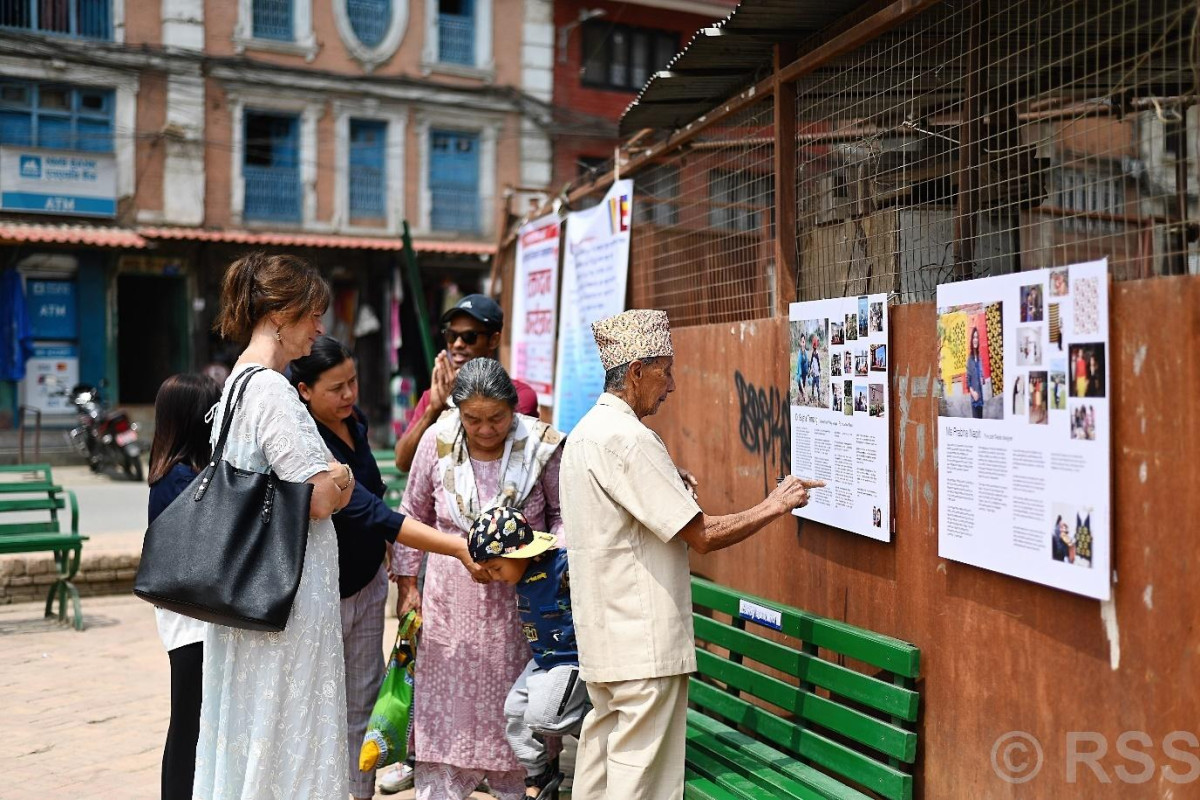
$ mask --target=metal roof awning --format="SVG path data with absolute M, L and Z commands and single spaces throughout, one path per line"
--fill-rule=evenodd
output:
M 697 32 L 682 52 L 676 55 L 663 70 L 654 74 L 620 119 L 619 132 L 623 138 L 641 129 L 676 129 L 689 123 L 743 88 L 771 66 L 774 44 L 806 38 L 833 24 L 869 0 L 743 0 L 727 18 Z

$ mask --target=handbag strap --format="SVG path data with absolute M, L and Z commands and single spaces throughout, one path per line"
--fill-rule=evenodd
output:
M 226 399 L 226 404 L 223 411 L 221 432 L 217 443 L 213 449 L 211 458 L 194 496 L 194 500 L 198 501 L 203 498 L 217 465 L 223 453 L 231 426 L 233 415 L 236 409 L 240 404 L 251 377 L 256 374 L 265 370 L 265 367 L 253 367 L 242 373 L 235 381 Z

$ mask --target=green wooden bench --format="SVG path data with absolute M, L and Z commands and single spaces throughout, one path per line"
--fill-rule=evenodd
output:
M 372 451 L 386 487 L 384 499 L 392 508 L 398 508 L 400 504 L 407 481 L 407 473 L 399 470 L 395 464 L 395 453 L 390 450 L 376 450 Z
M 910 800 L 913 796 L 912 766 L 916 760 L 918 695 L 913 685 L 919 673 L 919 650 L 912 644 L 724 587 L 696 576 L 692 580 L 698 671 L 689 684 L 685 798 L 703 800 L 762 800 L 766 798 L 860 800 Z M 765 637 L 751 631 L 773 629 L 782 634 Z
M 80 567 L 82 544 L 88 537 L 79 535 L 79 510 L 75 494 L 54 483 L 49 465 L 0 465 L 0 514 L 9 513 L 37 514 L 38 520 L 7 522 L 0 516 L 0 554 L 52 552 L 56 565 L 57 578 L 48 588 L 45 616 L 53 616 L 53 604 L 57 597 L 59 605 L 58 614 L 60 621 L 66 621 L 68 597 L 73 604 L 75 629 L 82 630 L 83 624 L 79 594 L 72 582 Z M 70 504 L 70 529 L 65 531 L 59 513 Z M 40 519 L 44 511 L 46 519 Z

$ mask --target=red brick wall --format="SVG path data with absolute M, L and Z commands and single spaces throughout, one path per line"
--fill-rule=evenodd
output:
M 612 121 L 615 135 L 616 122 L 635 97 L 636 93 L 585 87 L 582 82 L 582 26 L 575 24 L 568 34 L 565 64 L 560 59 L 558 32 L 566 26 L 577 22 L 582 9 L 602 9 L 607 13 L 598 21 L 621 25 L 677 32 L 681 50 L 698 29 L 713 22 L 711 18 L 625 3 L 582 0 L 567 0 L 555 4 L 556 47 L 554 73 L 554 104 L 569 118 L 577 119 L 579 115 L 591 115 Z M 580 156 L 611 157 L 618 138 L 584 138 L 569 135 L 557 137 L 555 151 L 553 185 L 557 187 L 576 178 L 577 160 Z
M 160 72 L 143 72 L 139 79 L 136 128 L 141 135 L 135 142 L 135 208 L 139 210 L 161 211 L 163 207 L 163 172 L 165 160 L 165 145 L 162 139 L 155 135 L 163 130 L 165 124 L 166 106 L 166 75 Z

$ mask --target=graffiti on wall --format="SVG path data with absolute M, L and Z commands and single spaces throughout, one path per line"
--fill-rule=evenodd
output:
M 786 394 L 777 387 L 757 387 L 746 379 L 740 371 L 735 371 L 734 380 L 738 398 L 739 418 L 738 428 L 740 440 L 747 451 L 761 458 L 764 493 L 768 492 L 774 487 L 776 477 L 790 473 L 791 463 L 791 438 L 789 410 Z

